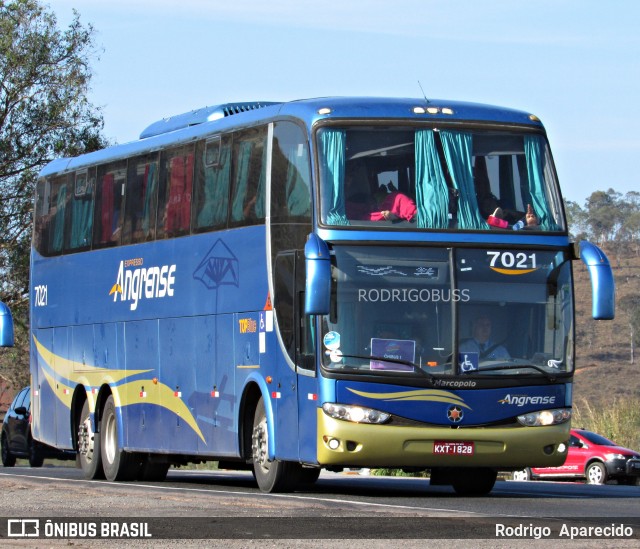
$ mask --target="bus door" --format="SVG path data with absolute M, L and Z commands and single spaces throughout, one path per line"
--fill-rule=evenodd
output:
M 303 253 L 290 251 L 278 254 L 275 265 L 274 296 L 274 305 L 280 335 L 289 359 L 283 356 L 278 365 L 277 387 L 275 390 L 279 396 L 276 401 L 276 446 L 279 459 L 295 461 L 301 460 L 315 462 L 317 458 L 315 449 L 316 429 L 317 387 L 313 349 L 310 345 L 311 322 L 304 314 L 305 263 Z

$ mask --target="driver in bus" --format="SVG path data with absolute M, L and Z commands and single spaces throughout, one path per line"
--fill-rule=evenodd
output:
M 496 343 L 491 340 L 492 326 L 492 321 L 488 316 L 482 315 L 475 319 L 473 326 L 473 337 L 461 344 L 459 349 L 460 353 L 469 353 L 471 352 L 478 353 L 480 359 L 490 359 L 499 360 L 511 358 L 509 352 L 500 342 Z

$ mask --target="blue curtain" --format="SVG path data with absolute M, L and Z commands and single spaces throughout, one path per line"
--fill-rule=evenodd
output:
M 70 241 L 69 245 L 71 249 L 76 249 L 91 244 L 92 226 L 93 201 L 90 195 L 82 197 L 74 197 L 72 209 L 72 219 Z
M 266 207 L 265 203 L 266 193 L 266 172 L 268 149 L 266 135 L 262 143 L 263 148 L 260 177 L 258 182 L 257 195 L 255 207 L 255 212 L 258 219 L 265 219 L 266 215 Z
M 418 228 L 427 228 L 444 229 L 448 227 L 449 195 L 445 178 L 441 168 L 436 148 L 433 130 L 417 130 L 415 136 L 415 158 L 416 180 L 417 224 Z
M 532 135 L 524 137 L 524 145 L 530 197 L 532 206 L 538 218 L 538 222 L 541 229 L 548 230 L 559 230 L 559 228 L 551 216 L 549 207 L 545 191 L 544 166 L 545 162 L 544 156 L 545 146 L 542 136 L 536 135 Z
M 328 210 L 326 217 L 326 223 L 333 225 L 350 225 L 346 215 L 344 189 L 343 185 L 345 173 L 345 148 L 346 132 L 339 130 L 326 129 L 320 133 L 320 140 L 322 157 L 326 168 L 326 173 L 323 183 L 323 193 L 329 202 L 322 205 Z
M 149 238 L 153 236 L 154 225 L 155 219 L 152 219 L 152 215 L 155 214 L 155 201 L 157 186 L 157 162 L 153 162 L 148 165 L 147 179 L 146 183 L 143 187 L 145 193 L 143 209 L 142 228 L 145 238 Z
M 219 164 L 215 166 L 205 166 L 204 171 L 204 202 L 200 211 L 197 217 L 197 228 L 204 228 L 225 225 L 227 217 L 230 165 L 230 146 L 226 144 L 221 147 L 220 154 Z M 203 157 L 207 153 L 203 152 Z
M 244 220 L 244 204 L 248 186 L 250 161 L 253 148 L 253 143 L 250 141 L 244 141 L 240 143 L 237 159 L 237 171 L 234 188 L 234 194 L 231 211 L 231 217 L 232 221 L 240 221 Z
M 452 178 L 454 186 L 459 191 L 458 206 L 458 229 L 489 229 L 489 226 L 480 213 L 475 191 L 472 162 L 472 133 L 449 131 L 441 131 L 440 135 L 448 168 Z

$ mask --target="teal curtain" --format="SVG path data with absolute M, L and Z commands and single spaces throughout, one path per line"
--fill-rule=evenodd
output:
M 145 194 L 144 199 L 142 223 L 142 228 L 145 238 L 153 237 L 153 231 L 155 227 L 155 221 L 152 217 L 155 212 L 155 199 L 157 191 L 157 162 L 152 162 L 148 165 L 148 169 L 146 175 L 147 180 L 143 186 L 143 191 Z
M 340 130 L 326 129 L 320 133 L 321 152 L 326 173 L 323 182 L 323 193 L 329 202 L 322 205 L 328 210 L 325 223 L 333 225 L 350 225 L 346 215 L 344 190 L 345 162 L 345 151 L 346 133 Z
M 459 191 L 458 208 L 458 229 L 489 229 L 489 226 L 480 213 L 475 191 L 472 162 L 472 133 L 449 131 L 441 131 L 440 135 L 448 168 L 452 178 L 454 186 Z
M 219 165 L 206 167 L 204 169 L 204 199 L 202 208 L 198 214 L 197 221 L 198 228 L 205 228 L 223 225 L 226 223 L 227 216 L 230 164 L 230 146 L 226 144 L 221 147 Z
M 64 231 L 65 211 L 67 192 L 67 188 L 66 184 L 61 185 L 57 195 L 56 210 L 55 216 L 53 222 L 53 227 L 51 243 L 51 252 L 61 252 L 62 250 L 64 238 Z
M 311 199 L 309 186 L 308 160 L 305 147 L 305 154 L 299 155 L 297 147 L 291 147 L 288 152 L 287 165 L 286 188 L 287 208 L 290 216 L 310 216 L 311 210 Z
M 544 157 L 545 151 L 545 144 L 542 136 L 536 135 L 532 135 L 524 137 L 524 144 L 528 183 L 529 181 L 529 193 L 531 204 L 538 219 L 540 228 L 544 230 L 560 230 L 550 214 L 550 210 L 545 191 L 544 167 L 545 161 Z
M 441 168 L 435 143 L 434 130 L 417 130 L 415 136 L 416 203 L 418 212 L 417 219 L 417 227 L 423 228 L 446 229 L 449 224 L 448 214 L 449 210 L 449 194 L 445 178 Z
M 76 249 L 82 247 L 87 246 L 91 243 L 92 233 L 92 218 L 93 204 L 92 195 L 80 197 L 75 197 L 72 208 L 71 240 L 69 244 L 71 249 Z
M 244 203 L 246 196 L 248 185 L 250 161 L 253 145 L 252 141 L 245 141 L 240 143 L 238 150 L 237 164 L 236 167 L 237 169 L 234 188 L 234 194 L 231 212 L 231 219 L 234 221 L 240 221 L 244 220 Z
M 266 191 L 266 172 L 268 148 L 267 145 L 267 140 L 266 136 L 263 142 L 262 167 L 258 185 L 256 202 L 255 207 L 255 212 L 258 219 L 265 219 L 266 215 L 265 203 Z

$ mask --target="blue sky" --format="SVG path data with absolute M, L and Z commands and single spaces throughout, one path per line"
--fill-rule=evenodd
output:
M 81 22 L 93 24 L 100 53 L 93 61 L 94 76 L 89 100 L 103 108 L 106 136 L 120 143 L 136 139 L 142 129 L 155 120 L 208 105 L 245 100 L 285 100 L 332 95 L 421 97 L 419 81 L 428 97 L 488 103 L 521 109 L 539 115 L 547 129 L 564 195 L 582 205 L 594 190 L 640 191 L 640 35 L 640 1 L 616 0 L 606 3 L 593 0 L 296 0 L 50 0 L 48 4 L 63 27 L 70 22 L 73 7 L 81 14 Z

